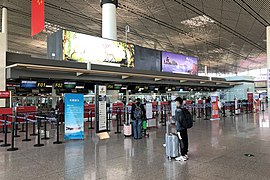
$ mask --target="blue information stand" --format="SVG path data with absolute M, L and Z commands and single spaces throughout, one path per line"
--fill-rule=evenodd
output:
M 65 140 L 84 139 L 84 96 L 81 94 L 66 94 L 64 95 L 65 109 L 65 134 L 64 138 Z

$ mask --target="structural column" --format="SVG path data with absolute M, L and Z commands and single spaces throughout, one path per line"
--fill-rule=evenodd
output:
M 117 20 L 116 11 L 118 4 L 118 0 L 101 0 L 102 12 L 102 37 L 104 38 L 113 40 L 117 40 Z
M 2 9 L 2 31 L 0 34 L 0 91 L 5 91 L 6 89 L 6 54 L 8 45 L 7 44 L 7 29 L 8 31 L 7 24 L 7 9 L 8 8 L 4 7 Z M 2 99 L 0 99 L 0 107 L 5 107 L 6 105 L 6 101 Z
M 267 93 L 269 99 L 270 96 L 270 78 L 269 80 L 270 76 L 270 27 L 269 25 L 266 29 L 267 43 L 267 77 L 268 75 L 267 82 Z

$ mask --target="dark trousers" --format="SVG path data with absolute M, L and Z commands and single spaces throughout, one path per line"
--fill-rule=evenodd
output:
M 180 142 L 181 154 L 182 156 L 187 155 L 188 151 L 188 136 L 187 129 L 183 129 L 185 130 L 181 130 L 180 133 L 180 134 L 182 138 L 182 142 Z

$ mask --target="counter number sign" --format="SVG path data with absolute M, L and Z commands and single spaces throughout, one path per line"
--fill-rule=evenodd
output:
M 64 88 L 63 87 L 63 83 L 55 83 L 55 88 L 60 89 Z
M 46 87 L 46 83 L 42 82 L 38 82 L 37 85 L 38 88 L 45 88 Z

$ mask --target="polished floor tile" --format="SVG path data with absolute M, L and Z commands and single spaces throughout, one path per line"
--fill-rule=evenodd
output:
M 241 179 L 246 180 L 261 179 L 259 180 L 269 179 L 270 175 L 270 124 L 268 112 L 255 114 L 245 114 L 233 117 L 229 117 L 223 118 L 219 121 L 207 121 L 197 118 L 193 128 L 189 130 L 190 147 L 189 151 L 190 159 L 186 162 L 178 162 L 174 160 L 169 161 L 165 156 L 165 148 L 162 146 L 165 141 L 165 127 L 153 128 L 149 130 L 150 137 L 139 140 L 134 140 L 131 138 L 124 138 L 123 134 L 115 135 L 114 132 L 116 130 L 115 125 L 110 133 L 111 138 L 107 140 L 99 140 L 93 131 L 86 128 L 86 137 L 84 141 L 67 141 L 60 145 L 54 145 L 56 131 L 54 126 L 49 126 L 51 140 L 41 141 L 46 146 L 38 148 L 32 147 L 37 141 L 37 137 L 30 137 L 32 141 L 28 142 L 22 142 L 24 134 L 20 133 L 21 137 L 16 138 L 15 145 L 20 149 L 15 152 L 7 152 L 5 147 L 0 147 L 0 180 L 33 180 L 37 179 L 52 180 L 94 180 L 98 179 L 103 180 L 132 180 L 141 179 L 154 180 L 161 179 L 176 180 L 180 179 L 187 180 L 196 180 Z M 247 153 L 253 154 L 255 157 L 248 157 L 243 155 Z M 0 139 L 3 139 L 3 134 L 0 134 Z M 10 143 L 10 134 L 7 139 Z M 173 125 L 170 130 L 174 131 Z

